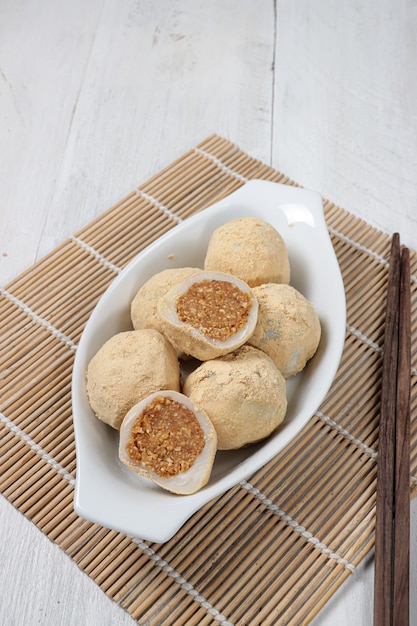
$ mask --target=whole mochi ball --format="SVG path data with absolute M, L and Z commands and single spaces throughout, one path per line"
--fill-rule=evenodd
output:
M 286 387 L 285 379 L 268 356 L 260 350 L 245 345 L 232 353 L 203 363 L 189 375 L 184 384 L 184 393 L 208 415 L 216 430 L 219 450 L 237 449 L 268 437 L 284 420 L 287 408 Z
M 319 319 L 312 303 L 305 298 L 300 292 L 290 285 L 276 284 L 271 283 L 258 286 L 253 290 L 258 300 L 258 318 L 254 333 L 247 342 L 251 345 L 260 349 L 270 356 L 285 378 L 298 373 L 304 368 L 308 360 L 312 358 L 318 347 L 321 336 L 321 327 Z
M 91 407 L 98 418 L 115 429 L 119 430 L 126 413 L 137 403 L 152 392 L 166 389 L 180 391 L 180 373 L 178 359 L 170 342 L 160 333 L 154 329 L 143 329 L 118 333 L 109 339 L 98 351 L 89 362 L 86 374 L 86 390 Z
M 210 271 L 219 271 L 232 274 L 243 280 L 251 287 L 269 282 L 284 283 L 290 283 L 290 267 L 286 245 L 282 237 L 274 227 L 260 218 L 249 216 L 232 220 L 219 227 L 213 232 L 209 241 L 204 264 L 204 269 Z
M 161 271 L 152 276 L 140 287 L 131 303 L 131 320 L 134 329 L 151 328 L 161 331 L 160 318 L 157 311 L 158 300 L 170 290 L 175 285 L 203 271 L 198 268 L 184 267 L 178 268 L 170 268 Z

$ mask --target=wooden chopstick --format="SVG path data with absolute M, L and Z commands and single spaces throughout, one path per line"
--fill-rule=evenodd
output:
M 381 405 L 378 453 L 376 515 L 374 603 L 374 626 L 407 626 L 409 622 L 409 582 L 410 500 L 409 482 L 410 468 L 410 383 L 411 362 L 410 281 L 409 252 L 405 247 L 401 255 L 399 233 L 394 233 L 392 240 L 388 281 L 384 349 L 382 372 Z
M 385 328 L 384 350 L 382 368 L 381 404 L 379 434 L 377 476 L 376 517 L 375 552 L 374 607 L 374 626 L 391 626 L 392 606 L 392 592 L 393 570 L 392 564 L 394 501 L 395 428 L 397 375 L 398 341 L 398 322 L 400 269 L 400 247 L 399 236 L 396 232 L 392 239 L 388 280 Z
M 409 250 L 405 247 L 402 252 L 401 267 L 399 326 L 398 364 L 397 388 L 396 421 L 395 503 L 394 544 L 393 603 L 393 624 L 406 625 L 409 621 L 409 572 L 410 528 L 410 380 L 411 363 L 410 280 Z

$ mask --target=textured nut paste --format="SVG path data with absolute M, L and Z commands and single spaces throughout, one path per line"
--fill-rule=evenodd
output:
M 205 440 L 203 431 L 193 412 L 182 404 L 168 397 L 158 396 L 147 405 L 134 423 L 126 449 L 129 456 L 134 462 L 140 462 L 148 466 L 150 470 L 163 477 L 172 476 L 190 469 L 198 455 L 202 452 Z
M 290 267 L 286 245 L 282 237 L 274 227 L 262 219 L 250 216 L 232 220 L 219 227 L 213 232 L 209 241 L 204 264 L 204 270 L 226 272 L 243 280 L 251 287 L 269 282 L 282 283 L 290 283 Z
M 204 334 L 212 339 L 225 340 L 236 333 L 247 323 L 251 299 L 250 294 L 243 292 L 235 285 L 227 281 L 211 280 L 204 280 L 192 284 L 184 295 L 178 297 L 176 305 L 178 317 L 182 322 L 186 322 L 197 328 Z

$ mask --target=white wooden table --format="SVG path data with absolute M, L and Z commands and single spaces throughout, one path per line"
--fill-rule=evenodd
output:
M 98 0 L 65 2 L 58 0 L 0 0 L 0 282 L 2 286 L 179 155 L 213 132 L 233 140 L 239 147 L 385 231 L 400 231 L 402 242 L 417 250 L 417 83 L 414 63 L 417 57 L 417 6 L 414 0 L 352 0 L 344 3 L 328 0 Z M 76 567 L 72 561 L 6 501 L 0 497 L 0 624 L 10 626 L 61 625 L 118 626 L 134 624 L 133 620 Z M 369 626 L 372 622 L 373 560 L 371 555 L 317 617 L 314 624 Z M 417 502 L 412 503 L 411 587 L 417 586 Z M 417 599 L 412 597 L 412 624 L 417 624 Z

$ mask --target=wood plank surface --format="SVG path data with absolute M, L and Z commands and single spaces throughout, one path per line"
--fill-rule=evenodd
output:
M 417 194 L 417 126 L 415 117 L 417 92 L 415 74 L 417 10 L 413 0 L 352 2 L 347 5 L 332 2 L 232 0 L 209 2 L 186 0 L 133 1 L 93 0 L 89 3 L 24 0 L 3 0 L 0 7 L 0 180 L 2 195 L 0 210 L 0 285 L 6 284 L 132 190 L 213 131 L 232 140 L 251 155 L 283 171 L 299 183 L 312 188 L 386 232 L 398 230 L 404 243 L 417 250 L 417 227 L 415 205 Z M 12 625 L 133 624 L 132 619 L 12 506 L 1 497 L 0 517 L 3 539 L 0 545 L 2 600 L 0 604 L 0 621 Z M 372 613 L 372 557 L 323 609 L 314 623 L 369 625 Z M 412 586 L 417 584 L 417 507 L 412 503 Z M 410 599 L 417 623 L 416 598 Z M 369 331 L 372 336 L 372 308 L 370 304 Z

